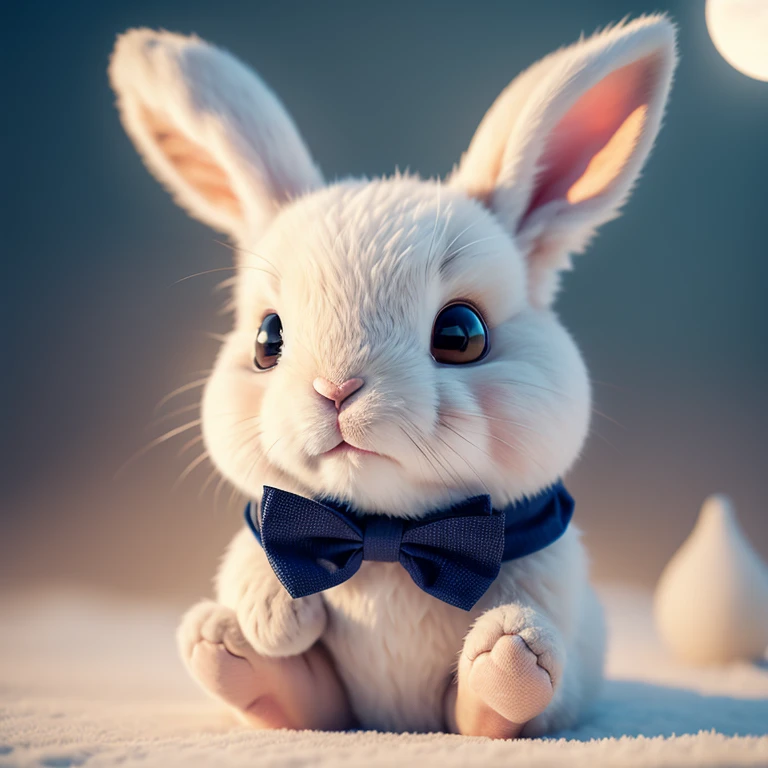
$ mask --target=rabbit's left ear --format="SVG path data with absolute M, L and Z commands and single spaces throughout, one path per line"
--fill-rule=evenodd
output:
M 322 177 L 285 108 L 258 75 L 232 56 L 198 38 L 147 29 L 134 29 L 119 37 L 109 67 L 110 81 L 117 95 L 121 121 L 149 169 L 189 213 L 213 227 L 237 237 L 260 234 L 287 200 L 323 185 Z
M 659 131 L 676 61 L 674 25 L 664 16 L 650 16 L 611 28 L 554 53 L 528 68 L 505 89 L 484 118 L 450 182 L 490 207 L 513 235 L 528 259 L 531 302 L 542 307 L 551 303 L 557 287 L 559 271 L 570 266 L 569 254 L 583 249 L 599 225 L 615 217 L 628 196 Z

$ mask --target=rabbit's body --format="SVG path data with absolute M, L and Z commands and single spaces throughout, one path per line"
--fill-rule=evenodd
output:
M 322 594 L 329 618 L 321 639 L 330 652 L 348 694 L 356 718 L 363 727 L 384 730 L 428 732 L 445 728 L 444 697 L 457 665 L 463 642 L 474 622 L 491 606 L 518 605 L 531 606 L 549 617 L 563 638 L 564 652 L 569 661 L 561 692 L 544 717 L 529 724 L 528 733 L 538 733 L 572 725 L 585 702 L 592 699 L 599 682 L 604 646 L 604 629 L 600 607 L 587 579 L 586 557 L 576 529 L 572 528 L 552 546 L 529 557 L 504 564 L 496 582 L 472 612 L 466 612 L 436 600 L 419 589 L 398 563 L 364 563 L 355 578 Z M 267 567 L 249 531 L 237 535 L 230 556 L 237 564 L 229 573 L 225 564 L 219 579 L 219 602 L 236 610 L 240 601 L 231 596 L 247 592 L 248 583 L 265 577 L 260 570 Z M 244 560 L 253 564 L 250 572 L 243 565 Z
M 120 39 L 110 70 L 125 125 L 148 165 L 194 215 L 235 237 L 238 247 L 235 327 L 225 340 L 204 394 L 202 420 L 206 448 L 221 473 L 258 505 L 265 485 L 310 498 L 336 498 L 384 529 L 399 529 L 376 515 L 415 520 L 482 494 L 497 512 L 555 486 L 579 455 L 587 434 L 591 407 L 588 375 L 577 347 L 552 310 L 561 273 L 599 225 L 617 215 L 649 152 L 660 125 L 676 59 L 673 26 L 658 15 L 615 27 L 546 57 L 514 80 L 489 111 L 456 170 L 444 184 L 411 176 L 345 181 L 327 187 L 282 105 L 257 77 L 233 58 L 197 39 L 139 29 Z M 508 560 L 473 609 L 465 612 L 420 589 L 389 549 L 336 587 L 289 594 L 251 530 L 240 531 L 226 555 L 217 577 L 217 599 L 192 607 L 178 631 L 182 656 L 197 681 L 255 727 L 340 728 L 353 724 L 392 730 L 440 730 L 502 738 L 543 733 L 575 723 L 600 688 L 605 630 L 576 527 Z M 477 541 L 466 527 L 452 527 L 451 553 Z M 295 536 L 302 532 L 289 505 L 282 520 Z M 312 567 L 341 568 L 316 553 Z

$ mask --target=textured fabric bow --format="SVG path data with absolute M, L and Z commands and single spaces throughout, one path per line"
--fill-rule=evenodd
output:
M 432 596 L 464 610 L 470 610 L 497 577 L 502 562 L 530 554 L 549 545 L 563 534 L 572 516 L 574 501 L 560 482 L 536 496 L 513 504 L 502 510 L 493 510 L 489 495 L 476 496 L 449 508 L 413 521 L 381 515 L 357 515 L 347 507 L 331 500 L 317 501 L 265 485 L 261 505 L 261 521 L 253 503 L 246 506 L 245 517 L 249 526 L 262 545 L 273 570 L 291 596 L 297 598 L 329 589 L 351 578 L 364 560 L 400 563 L 420 588 Z

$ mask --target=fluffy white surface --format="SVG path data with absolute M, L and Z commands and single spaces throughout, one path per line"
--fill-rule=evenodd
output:
M 178 617 L 165 609 L 117 602 L 110 598 L 59 594 L 41 598 L 5 599 L 0 602 L 0 766 L 177 766 L 344 766 L 412 764 L 447 767 L 470 764 L 492 766 L 527 765 L 717 766 L 768 765 L 768 667 L 741 663 L 703 670 L 678 664 L 666 655 L 652 632 L 650 597 L 640 592 L 617 587 L 601 590 L 608 612 L 611 639 L 606 687 L 588 723 L 551 739 L 502 742 L 440 734 L 400 735 L 376 733 L 254 732 L 239 726 L 199 692 L 187 677 L 175 653 L 174 632 Z

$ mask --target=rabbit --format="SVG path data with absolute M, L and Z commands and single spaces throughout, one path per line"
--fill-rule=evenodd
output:
M 345 179 L 327 184 L 283 105 L 257 75 L 229 54 L 196 37 L 136 28 L 118 37 L 108 70 L 123 125 L 149 169 L 191 215 L 232 237 L 236 246 L 235 319 L 204 390 L 201 423 L 206 447 L 222 476 L 251 499 L 258 527 L 267 488 L 309 499 L 336 499 L 371 519 L 417 523 L 437 510 L 485 495 L 499 511 L 543 493 L 567 473 L 579 455 L 590 427 L 591 393 L 585 363 L 553 309 L 561 276 L 601 224 L 618 216 L 659 132 L 677 58 L 675 26 L 665 15 L 649 15 L 609 27 L 545 57 L 514 79 L 487 112 L 463 157 L 447 178 L 425 180 L 407 172 L 374 179 Z M 181 658 L 198 684 L 253 728 L 441 731 L 497 738 L 532 737 L 572 727 L 585 715 L 601 688 L 605 642 L 603 612 L 589 580 L 587 556 L 577 527 L 571 524 L 539 550 L 502 562 L 485 592 L 468 610 L 427 593 L 398 561 L 364 559 L 352 577 L 327 589 L 296 595 L 288 591 L 253 526 L 245 525 L 230 544 L 215 578 L 215 598 L 191 607 L 177 631 Z M 459 328 L 460 343 L 451 348 L 450 328 Z

